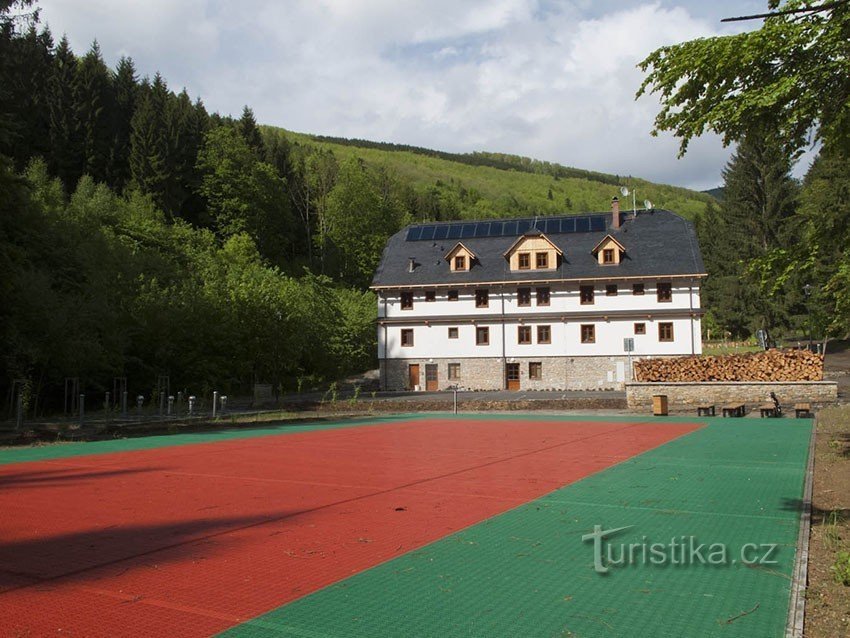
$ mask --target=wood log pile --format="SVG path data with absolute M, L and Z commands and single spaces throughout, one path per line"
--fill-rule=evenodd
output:
M 676 382 L 749 381 L 779 382 L 786 381 L 823 381 L 823 356 L 807 350 L 788 350 L 772 349 L 762 352 L 713 356 L 693 356 L 670 358 L 641 359 L 634 363 L 635 379 L 642 382 Z

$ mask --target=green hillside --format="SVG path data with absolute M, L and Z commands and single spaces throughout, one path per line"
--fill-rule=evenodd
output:
M 571 213 L 609 210 L 612 196 L 620 196 L 619 189 L 621 185 L 636 189 L 639 208 L 644 199 L 649 199 L 655 208 L 666 208 L 693 219 L 713 198 L 708 194 L 673 186 L 653 183 L 642 179 L 587 171 L 512 155 L 488 153 L 453 154 L 421 148 L 360 140 L 352 140 L 296 133 L 272 127 L 263 127 L 266 135 L 280 135 L 295 145 L 331 150 L 340 162 L 355 155 L 374 168 L 382 168 L 414 190 L 421 197 L 431 197 L 440 202 L 441 217 L 466 219 Z M 623 210 L 631 207 L 631 197 L 621 197 Z

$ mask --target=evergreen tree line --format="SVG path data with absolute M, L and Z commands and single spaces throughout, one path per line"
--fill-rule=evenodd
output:
M 823 340 L 846 337 L 850 328 L 850 263 L 844 249 L 850 239 L 850 138 L 839 138 L 821 148 L 801 183 L 790 175 L 794 157 L 767 124 L 754 127 L 742 138 L 724 173 L 723 202 L 713 205 L 697 218 L 697 229 L 708 275 L 703 290 L 703 307 L 708 309 L 703 330 L 714 338 L 747 338 L 760 329 L 766 329 L 774 337 Z
M 131 392 L 151 390 L 158 375 L 170 375 L 172 386 L 248 393 L 253 382 L 267 382 L 290 389 L 374 367 L 376 300 L 367 287 L 385 242 L 408 219 L 402 190 L 397 179 L 354 158 L 341 163 L 330 152 L 292 143 L 275 131 L 263 134 L 247 106 L 239 119 L 208 113 L 201 101 L 170 90 L 160 74 L 140 80 L 131 59 L 122 58 L 114 70 L 107 67 L 96 43 L 80 58 L 63 38 L 56 45 L 48 29 L 41 28 L 31 2 L 0 0 L 0 209 L 0 388 L 8 399 L 14 382 L 27 386 L 29 407 L 41 411 L 59 407 L 65 378 L 78 378 L 84 391 L 110 389 L 113 377 L 128 377 Z

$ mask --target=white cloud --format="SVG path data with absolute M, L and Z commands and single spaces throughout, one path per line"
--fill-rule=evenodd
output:
M 545 4 L 532 0 L 402 2 L 353 0 L 239 3 L 232 0 L 157 0 L 113 2 L 106 0 L 42 0 L 43 16 L 57 36 L 65 30 L 76 50 L 81 53 L 96 36 L 109 64 L 123 54 L 131 55 L 144 76 L 160 70 L 173 89 L 186 86 L 193 96 L 201 96 L 209 109 L 238 115 L 244 103 L 253 107 L 259 121 L 301 131 L 397 142 L 455 151 L 489 150 L 521 154 L 574 166 L 702 188 L 716 186 L 729 153 L 711 136 L 695 143 L 684 160 L 676 161 L 678 142 L 668 136 L 653 138 L 649 133 L 658 106 L 655 98 L 633 99 L 642 77 L 634 65 L 660 45 L 715 33 L 719 23 L 696 18 L 683 8 L 637 3 L 594 16 L 581 4 Z

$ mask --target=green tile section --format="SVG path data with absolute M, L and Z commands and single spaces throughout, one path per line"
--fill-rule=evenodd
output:
M 130 438 L 121 438 L 99 441 L 49 444 L 24 447 L 10 447 L 0 449 L 0 465 L 32 461 L 37 461 L 66 458 L 87 455 L 154 449 L 164 447 L 232 440 L 312 431 L 344 428 L 385 423 L 394 423 L 415 418 L 424 418 L 419 415 L 397 415 L 382 417 L 369 417 L 331 421 L 317 421 L 301 424 L 295 422 L 267 423 L 260 426 L 213 430 Z
M 223 633 L 226 638 L 297 637 L 530 637 L 650 636 L 655 637 L 781 637 L 784 633 L 811 425 L 811 420 L 701 419 L 707 427 L 499 516 L 345 580 Z M 636 565 L 613 567 L 606 576 L 594 573 L 591 544 L 580 540 L 598 524 L 606 528 L 634 526 L 610 539 L 618 557 L 620 543 L 671 543 L 671 539 L 694 536 L 697 544 L 723 543 L 730 563 L 723 565 L 643 565 L 636 551 Z M 745 543 L 775 545 L 775 564 L 747 566 L 738 561 Z
M 294 422 L 273 422 L 254 427 L 246 426 L 237 428 L 126 438 L 87 442 L 67 442 L 29 446 L 0 448 L 0 465 L 24 462 L 66 458 L 94 454 L 104 454 L 219 441 L 322 430 L 435 418 L 445 418 L 479 420 L 564 420 L 563 416 L 552 415 L 480 414 L 457 415 L 444 413 L 417 413 L 343 419 L 332 421 L 317 421 L 301 424 Z M 628 417 L 602 417 L 594 415 L 575 417 L 570 420 L 609 422 L 613 421 L 632 422 L 652 420 L 651 417 L 638 418 Z

